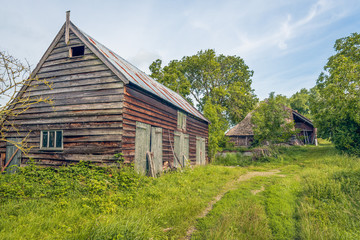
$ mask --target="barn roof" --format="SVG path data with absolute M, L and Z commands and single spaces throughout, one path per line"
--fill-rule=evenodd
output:
M 77 35 L 82 35 L 78 37 L 97 55 L 101 54 L 102 58 L 99 59 L 104 59 L 113 66 L 118 73 L 120 73 L 123 78 L 120 78 L 126 83 L 124 84 L 131 83 L 151 93 L 182 110 L 207 122 L 210 122 L 201 113 L 179 94 L 166 87 L 155 80 L 121 57 L 117 54 L 106 47 L 84 32 L 79 29 L 73 24 L 70 21 L 70 29 Z
M 251 120 L 253 111 L 257 111 L 255 110 L 252 111 L 252 112 L 248 113 L 246 117 L 239 123 L 229 130 L 226 134 L 226 136 L 250 136 L 254 135 L 253 130 L 253 126 L 254 126 L 251 122 Z M 313 124 L 310 120 L 299 113 L 295 110 L 289 108 L 285 106 L 284 107 L 285 109 L 292 112 L 293 116 L 296 116 L 305 122 L 313 126 Z
M 251 122 L 252 112 L 251 112 L 247 114 L 247 115 L 242 121 L 232 128 L 226 133 L 226 136 L 250 136 L 254 135 L 253 130 L 253 125 Z

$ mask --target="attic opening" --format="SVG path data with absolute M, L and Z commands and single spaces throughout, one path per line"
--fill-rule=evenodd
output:
M 69 50 L 69 57 L 74 57 L 83 56 L 85 51 L 85 47 L 83 46 L 77 46 L 75 47 L 71 47 Z

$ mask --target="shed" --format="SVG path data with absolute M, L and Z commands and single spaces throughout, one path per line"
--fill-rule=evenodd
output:
M 28 110 L 14 119 L 7 119 L 19 127 L 19 132 L 8 131 L 5 136 L 19 142 L 30 131 L 28 143 L 32 148 L 27 156 L 18 152 L 13 164 L 20 166 L 24 165 L 30 157 L 36 160 L 43 166 L 57 166 L 77 162 L 81 160 L 97 163 L 110 163 L 115 160 L 114 155 L 119 153 L 123 155 L 125 163 L 134 163 L 136 169 L 140 172 L 145 173 L 152 169 L 157 173 L 170 166 L 180 167 L 189 164 L 205 164 L 207 160 L 208 127 L 209 121 L 196 109 L 181 96 L 158 82 L 75 26 L 69 19 L 69 12 L 66 21 L 32 73 L 41 79 L 48 79 L 53 85 L 53 90 L 48 89 L 44 84 L 29 92 L 25 92 L 23 96 L 48 96 L 53 99 L 55 105 L 51 106 L 42 103 L 31 106 Z M 2 142 L 0 146 L 0 152 L 7 155 L 3 160 L 3 164 L 7 163 L 16 149 L 12 144 Z
M 290 143 L 297 144 L 317 144 L 317 133 L 316 129 L 311 121 L 307 118 L 299 113 L 295 110 L 288 108 L 284 106 L 284 107 L 290 114 L 289 120 L 294 121 L 295 125 L 295 129 L 299 130 L 298 136 L 294 136 L 294 138 Z M 229 130 L 226 135 L 235 146 L 245 146 L 249 147 L 252 143 L 254 139 L 253 124 L 251 123 L 251 119 L 253 111 L 248 113 L 246 117 L 239 123 Z

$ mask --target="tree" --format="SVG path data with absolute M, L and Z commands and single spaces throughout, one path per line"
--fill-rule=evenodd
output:
M 7 53 L 0 51 L 0 125 L 0 142 L 8 142 L 14 145 L 25 154 L 31 149 L 26 145 L 27 137 L 24 138 L 19 142 L 10 141 L 7 137 L 7 132 L 18 132 L 18 129 L 12 120 L 16 118 L 19 115 L 25 112 L 32 106 L 42 102 L 51 104 L 52 102 L 50 98 L 36 97 L 31 97 L 31 91 L 41 84 L 44 84 L 51 88 L 51 84 L 45 79 L 39 79 L 30 75 L 31 71 L 30 70 L 29 64 L 25 64 Z M 31 131 L 27 135 L 28 137 Z
M 298 111 L 301 114 L 309 118 L 311 118 L 310 109 L 310 91 L 304 88 L 302 89 L 291 96 L 289 100 L 290 104 L 290 107 L 294 110 Z
M 242 58 L 235 56 L 216 55 L 214 50 L 211 49 L 203 51 L 199 51 L 196 55 L 183 57 L 180 61 L 174 60 L 164 67 L 161 66 L 162 62 L 158 59 L 151 64 L 149 68 L 152 73 L 151 77 L 173 90 L 192 102 L 207 118 L 220 123 L 221 121 L 222 127 L 218 123 L 209 125 L 209 130 L 210 148 L 217 149 L 218 144 L 225 136 L 224 134 L 229 125 L 235 125 L 244 118 L 249 111 L 253 109 L 257 101 L 254 91 L 251 87 L 253 71 L 251 71 Z M 210 152 L 215 153 L 211 149 Z
M 321 73 L 317 81 L 314 91 L 318 93 L 317 100 L 311 104 L 311 110 L 315 119 L 315 123 L 319 129 L 319 134 L 323 137 L 330 139 L 338 149 L 355 154 L 360 155 L 360 64 L 360 34 L 354 33 L 349 36 L 336 40 L 334 47 L 336 52 L 334 55 L 329 58 L 327 63 L 324 67 L 324 72 Z
M 188 99 L 194 99 L 196 105 L 199 110 L 203 111 L 208 98 L 214 103 L 221 105 L 224 109 L 224 113 L 226 118 L 230 124 L 236 124 L 245 117 L 248 112 L 253 108 L 257 101 L 254 91 L 251 87 L 253 71 L 251 71 L 242 58 L 235 56 L 216 55 L 214 50 L 210 49 L 203 51 L 199 51 L 196 55 L 183 57 L 181 61 L 175 60 L 169 62 L 168 66 L 161 67 L 162 62 L 158 59 L 151 64 L 149 68 L 151 72 L 151 77 L 173 90 L 177 92 Z
M 254 126 L 253 128 L 254 134 L 254 140 L 255 144 L 261 144 L 267 141 L 271 145 L 275 145 L 273 144 L 288 142 L 295 133 L 294 122 L 290 120 L 291 114 L 290 109 L 285 107 L 282 103 L 283 99 L 281 95 L 275 96 L 274 92 L 269 94 L 269 98 L 261 102 L 260 102 L 259 106 L 255 109 L 252 115 L 251 121 Z

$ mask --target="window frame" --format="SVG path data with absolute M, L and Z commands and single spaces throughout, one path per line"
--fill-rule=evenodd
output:
M 63 130 L 57 129 L 52 129 L 50 130 L 41 130 L 40 139 L 40 150 L 48 150 L 52 151 L 63 150 Z M 50 133 L 50 132 L 54 132 L 54 147 L 49 147 Z M 56 147 L 56 141 L 58 132 L 61 132 L 61 147 Z M 43 136 L 44 132 L 47 132 L 47 147 L 43 147 Z

